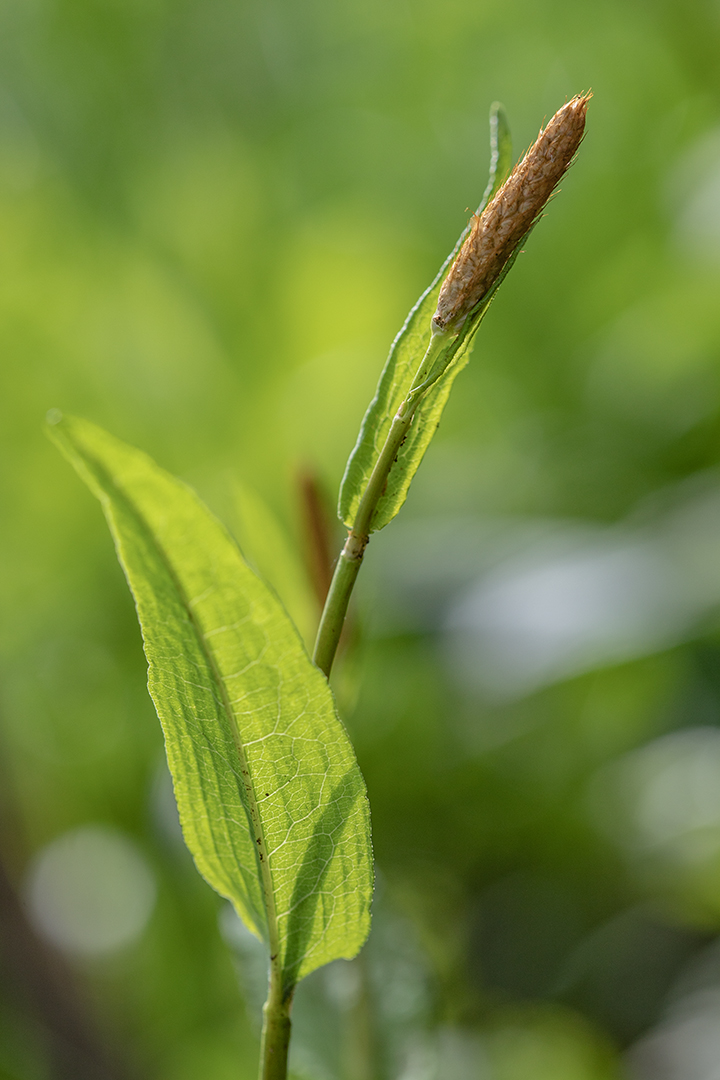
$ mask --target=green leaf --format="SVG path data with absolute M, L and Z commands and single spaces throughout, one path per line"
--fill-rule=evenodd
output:
M 512 140 L 506 112 L 500 102 L 496 102 L 491 105 L 489 118 L 490 130 L 490 141 L 491 155 L 488 184 L 483 196 L 478 213 L 489 203 L 510 174 L 512 167 Z
M 298 629 L 306 646 L 311 647 L 317 630 L 318 616 L 317 604 L 312 592 L 304 565 L 282 526 L 269 507 L 257 492 L 247 484 L 237 481 L 234 487 L 235 533 L 242 551 L 248 562 L 275 591 Z
M 368 807 L 364 784 L 347 734 L 337 716 L 327 681 L 309 659 L 294 627 L 278 600 L 246 564 L 231 537 L 190 488 L 161 469 L 149 457 L 83 420 L 63 418 L 49 429 L 53 438 L 101 502 L 137 606 L 149 668 L 149 688 L 162 724 L 185 839 L 203 876 L 222 895 L 229 898 L 245 922 L 281 958 L 284 987 L 289 988 L 315 968 L 338 957 L 353 957 L 367 936 L 373 880 Z
M 339 502 L 339 515 L 346 526 L 351 529 L 361 498 L 387 436 L 395 414 L 408 393 L 416 373 L 427 351 L 431 336 L 431 324 L 443 280 L 469 230 L 468 225 L 433 281 L 414 306 L 392 346 L 373 399 L 365 415 L 356 445 L 348 461 L 342 483 Z M 435 432 L 455 378 L 467 363 L 472 339 L 492 297 L 487 297 L 480 309 L 469 318 L 463 333 L 453 347 L 447 366 L 418 406 L 412 426 L 390 473 L 385 492 L 380 500 L 372 522 L 372 529 L 376 531 L 389 523 L 404 503 L 410 483 Z M 512 153 L 509 129 L 504 109 L 496 102 L 490 111 L 491 157 L 489 183 L 476 213 L 480 213 L 509 175 Z

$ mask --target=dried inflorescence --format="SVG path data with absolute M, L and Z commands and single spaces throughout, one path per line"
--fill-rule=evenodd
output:
M 447 276 L 440 292 L 433 324 L 437 329 L 459 328 L 467 316 L 495 285 L 508 261 L 534 223 L 570 164 L 583 136 L 587 106 L 591 94 L 576 96 L 559 110 L 540 133 L 538 138 L 482 213 L 474 216 L 471 230 Z

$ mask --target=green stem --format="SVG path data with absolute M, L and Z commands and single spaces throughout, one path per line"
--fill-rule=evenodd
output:
M 456 337 L 433 331 L 429 346 L 408 393 L 398 410 L 359 504 L 354 523 L 337 563 L 322 615 L 314 655 L 315 664 L 329 677 L 351 595 L 362 561 L 376 507 L 384 491 L 390 471 L 409 429 L 419 402 L 441 372 L 436 363 Z M 261 829 L 258 823 L 259 851 L 269 919 L 271 962 L 268 998 L 264 1006 L 260 1069 L 260 1080 L 286 1080 L 288 1052 L 291 1028 L 290 1014 L 293 992 L 284 990 L 277 943 L 277 927 L 267 854 Z
M 385 490 L 389 474 L 408 432 L 418 404 L 438 376 L 432 378 L 431 374 L 441 353 L 454 343 L 456 336 L 440 332 L 433 332 L 427 351 L 417 371 L 409 392 L 401 404 L 393 420 L 384 445 L 373 469 L 359 504 L 355 519 L 337 563 L 320 621 L 313 658 L 317 666 L 329 677 L 341 634 L 351 595 L 370 535 L 372 520 L 379 501 Z
M 350 533 L 337 562 L 319 625 L 313 658 L 316 665 L 329 677 L 344 622 L 351 593 L 362 562 L 362 551 L 348 547 L 356 538 Z
M 291 1030 L 290 1014 L 293 992 L 284 993 L 281 972 L 276 958 L 271 958 L 271 964 L 268 997 L 263 1009 L 263 1025 L 261 1045 L 259 1080 L 286 1080 L 287 1075 L 288 1053 Z

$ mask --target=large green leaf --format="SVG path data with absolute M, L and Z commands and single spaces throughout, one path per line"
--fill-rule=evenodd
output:
M 185 839 L 203 876 L 220 893 L 230 899 L 248 926 L 281 956 L 285 988 L 331 959 L 354 956 L 367 936 L 373 879 L 368 807 L 364 784 L 348 737 L 336 713 L 327 681 L 309 659 L 283 606 L 246 564 L 231 537 L 190 488 L 158 467 L 149 457 L 84 421 L 64 417 L 49 428 L 53 437 L 102 504 L 138 610 L 149 667 L 149 688 L 163 727 Z
M 356 445 L 347 464 L 340 491 L 339 514 L 347 528 L 352 527 L 361 498 L 386 439 L 396 412 L 407 395 L 429 345 L 432 331 L 431 324 L 443 280 L 469 230 L 468 225 L 433 281 L 414 306 L 392 346 L 373 399 L 365 415 Z M 474 313 L 460 340 L 456 344 L 451 362 L 419 404 L 410 430 L 390 473 L 385 491 L 378 504 L 372 523 L 372 529 L 377 530 L 389 523 L 403 505 L 412 479 L 435 432 L 455 378 L 467 363 L 472 339 L 489 305 L 489 296 L 480 310 Z M 489 183 L 476 213 L 480 213 L 509 175 L 512 153 L 509 129 L 503 108 L 495 102 L 490 112 L 491 156 Z

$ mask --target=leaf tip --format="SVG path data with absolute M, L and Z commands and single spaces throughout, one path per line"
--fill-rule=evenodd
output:
M 51 408 L 46 415 L 46 422 L 48 426 L 53 427 L 57 426 L 63 419 L 62 411 L 56 408 Z
M 505 127 L 509 126 L 507 115 L 504 105 L 499 101 L 495 101 L 490 105 L 489 116 L 491 125 L 497 125 Z

